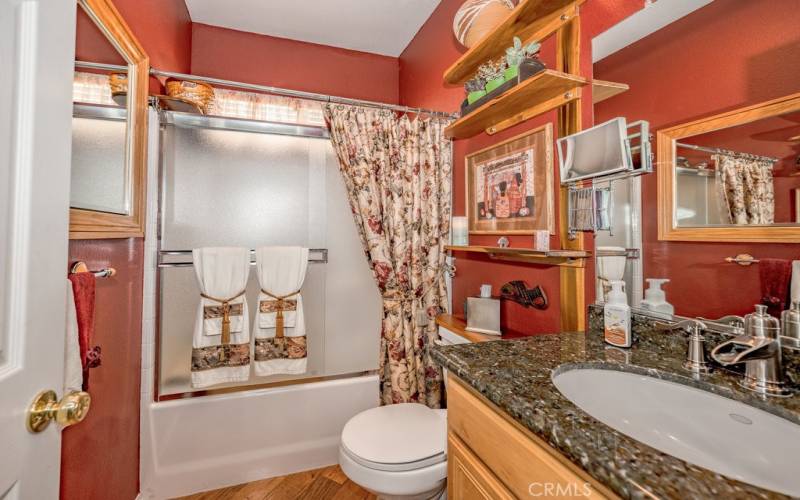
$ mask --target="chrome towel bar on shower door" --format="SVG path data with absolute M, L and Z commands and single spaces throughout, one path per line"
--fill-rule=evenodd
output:
M 164 256 L 192 256 L 192 250 L 159 250 L 158 263 L 158 268 L 181 267 L 193 267 L 193 262 L 189 261 L 166 262 L 162 261 Z M 317 249 L 309 249 L 309 263 L 328 263 L 328 249 Z M 255 260 L 251 260 L 251 265 L 255 265 Z M 251 249 L 251 254 L 255 254 L 255 250 Z

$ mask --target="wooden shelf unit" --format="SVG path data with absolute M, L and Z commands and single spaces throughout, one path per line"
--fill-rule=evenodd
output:
M 478 253 L 488 255 L 491 259 L 526 263 L 540 265 L 548 265 L 568 267 L 584 267 L 586 258 L 590 257 L 592 253 L 581 250 L 560 250 L 538 251 L 533 249 L 519 248 L 507 248 L 483 246 L 455 246 L 449 245 L 444 248 L 451 252 L 455 252 L 459 251 L 463 252 Z
M 471 137 L 484 131 L 490 135 L 546 112 L 557 108 L 580 97 L 580 88 L 588 83 L 585 78 L 553 70 L 544 70 L 494 99 L 487 102 L 474 111 L 454 122 L 446 128 L 445 135 L 449 138 L 461 139 Z
M 446 132 L 449 137 L 466 138 L 483 130 L 491 134 L 525 121 L 549 110 L 557 110 L 557 133 L 559 137 L 576 133 L 582 130 L 582 107 L 581 87 L 588 83 L 580 74 L 581 44 L 580 7 L 586 0 L 522 0 L 500 25 L 478 42 L 452 65 L 444 74 L 445 83 L 453 85 L 462 84 L 471 77 L 486 60 L 499 58 L 517 35 L 526 43 L 535 40 L 540 41 L 555 34 L 556 60 L 553 70 L 528 80 L 455 122 Z M 585 310 L 585 262 L 588 252 L 583 252 L 584 240 L 582 233 L 574 240 L 569 240 L 568 227 L 567 187 L 560 187 L 559 234 L 564 248 L 583 253 L 581 257 L 568 257 L 550 252 L 544 254 L 528 251 L 516 255 L 484 250 L 491 258 L 529 263 L 560 266 L 560 324 L 563 331 L 582 331 L 586 329 Z M 543 98 L 541 94 L 533 91 L 544 87 L 544 79 L 556 81 L 550 88 L 559 88 L 548 98 Z M 462 246 L 454 251 L 465 251 Z M 526 103 L 522 96 L 529 98 Z
M 524 43 L 531 41 L 540 41 L 551 35 L 577 15 L 577 8 L 586 0 L 522 0 L 501 24 L 474 45 L 461 57 L 444 72 L 444 79 L 447 83 L 455 85 L 462 84 L 472 77 L 480 65 L 488 60 L 497 58 L 505 54 L 505 49 L 513 44 L 513 38 L 516 36 L 522 39 Z
M 626 91 L 630 88 L 628 84 L 601 80 L 592 80 L 592 100 L 593 104 L 596 104 Z

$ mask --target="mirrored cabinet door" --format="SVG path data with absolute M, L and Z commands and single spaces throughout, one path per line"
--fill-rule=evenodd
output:
M 144 199 L 144 179 L 146 168 L 146 119 L 148 71 L 148 58 L 110 0 L 78 0 L 75 75 L 73 85 L 73 104 L 70 209 L 70 239 L 141 237 L 143 233 Z
M 108 107 L 83 104 L 75 104 L 72 123 L 72 150 L 70 204 L 71 208 L 122 215 L 131 215 L 131 178 L 125 155 L 127 132 L 127 114 L 125 108 Z

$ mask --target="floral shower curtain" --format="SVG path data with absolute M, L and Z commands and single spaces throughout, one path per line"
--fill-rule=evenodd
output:
M 368 261 L 383 299 L 383 315 L 380 348 L 379 371 L 382 404 L 418 402 L 433 408 L 441 407 L 442 391 L 442 373 L 430 356 L 429 347 L 438 336 L 434 318 L 446 309 L 447 299 L 443 274 L 451 211 L 451 144 L 442 134 L 448 122 L 435 118 L 413 120 L 384 109 L 362 108 L 329 104 L 324 111 L 330 129 L 332 142 L 337 153 L 351 208 Z
M 772 168 L 772 163 L 767 161 L 722 155 L 713 155 L 717 170 L 718 197 L 720 202 L 720 211 L 724 218 L 727 213 L 729 224 L 770 224 L 774 222 L 774 192 Z

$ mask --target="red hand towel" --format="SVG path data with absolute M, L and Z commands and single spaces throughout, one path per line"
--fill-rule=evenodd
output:
M 759 273 L 762 299 L 761 297 L 761 303 L 768 306 L 768 312 L 775 317 L 779 317 L 781 313 L 785 308 L 789 291 L 792 270 L 791 261 L 782 259 L 768 259 L 760 259 L 759 265 Z
M 88 369 L 100 365 L 100 347 L 90 347 L 93 334 L 96 279 L 92 273 L 88 272 L 69 274 L 72 286 L 75 303 L 78 326 L 79 345 L 83 371 L 83 391 L 88 390 Z

